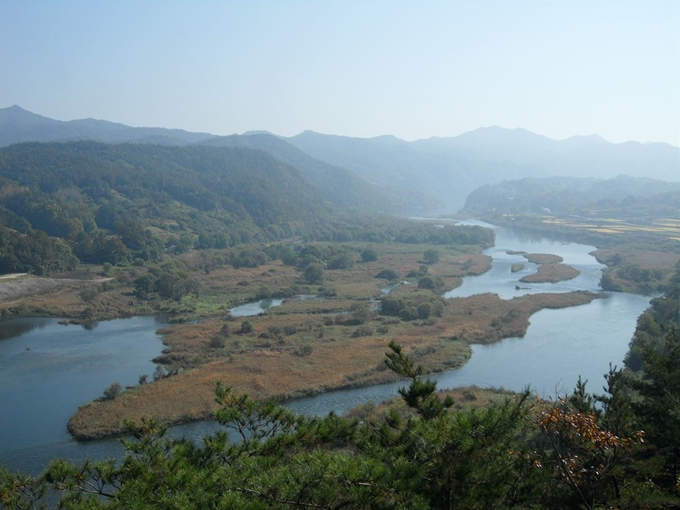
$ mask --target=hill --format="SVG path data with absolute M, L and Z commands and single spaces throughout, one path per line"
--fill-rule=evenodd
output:
M 28 141 L 47 142 L 83 140 L 90 140 L 111 143 L 131 142 L 140 143 L 151 143 L 161 145 L 183 145 L 197 142 L 214 136 L 207 133 L 193 133 L 178 129 L 151 128 L 145 127 L 138 128 L 102 120 L 86 119 L 67 121 L 59 121 L 35 114 L 15 105 L 0 110 L 0 147 Z
M 465 203 L 465 210 L 479 214 L 487 214 L 493 212 L 504 214 L 543 214 L 592 216 L 596 210 L 599 216 L 609 214 L 622 219 L 642 219 L 646 217 L 660 217 L 675 218 L 680 212 L 680 200 L 676 201 L 680 193 L 680 182 L 670 183 L 649 178 L 620 176 L 612 179 L 554 177 L 548 178 L 531 178 L 484 185 L 471 193 Z M 672 205 L 675 202 L 675 208 L 667 209 L 664 204 Z M 643 209 L 645 203 L 648 210 Z
M 645 144 L 634 142 L 614 144 L 597 135 L 577 136 L 558 141 L 523 129 L 481 128 L 455 137 L 433 138 L 408 142 L 392 136 L 383 136 L 367 139 L 328 135 L 307 131 L 290 138 L 282 138 L 263 131 L 254 131 L 241 136 L 216 137 L 209 134 L 157 128 L 137 128 L 91 119 L 62 122 L 37 115 L 14 106 L 0 110 L 0 146 L 29 141 L 96 140 L 109 143 L 123 142 L 172 146 L 197 145 L 248 147 L 263 150 L 278 159 L 298 168 L 326 202 L 344 209 L 407 215 L 424 215 L 455 212 L 463 206 L 468 195 L 479 186 L 528 177 L 594 177 L 605 179 L 623 175 L 646 177 L 673 182 L 680 180 L 680 148 L 660 143 Z
M 389 188 L 400 195 L 413 213 L 454 212 L 462 206 L 467 194 L 482 183 L 498 181 L 510 165 L 474 164 L 450 154 L 427 154 L 420 152 L 410 143 L 390 136 L 365 139 L 327 135 L 307 131 L 288 140 L 294 145 L 314 157 L 351 170 L 371 183 Z
M 367 180 L 344 168 L 330 164 L 312 157 L 283 139 L 269 133 L 255 132 L 244 135 L 235 135 L 211 138 L 197 143 L 204 146 L 223 147 L 245 147 L 263 150 L 278 159 L 299 169 L 304 178 L 319 191 L 324 200 L 338 208 L 390 213 L 406 213 L 405 204 L 399 200 L 398 195 L 383 187 L 371 184 Z
M 613 144 L 596 135 L 572 137 L 566 140 L 558 141 L 520 129 L 508 129 L 490 126 L 449 138 L 434 138 L 409 142 L 386 136 L 368 139 L 363 139 L 321 134 L 307 131 L 287 140 L 314 157 L 349 169 L 373 183 L 379 184 L 401 192 L 410 192 L 427 211 L 453 212 L 462 206 L 468 194 L 481 185 L 526 177 L 562 176 L 611 178 L 622 174 L 639 177 L 649 177 L 669 181 L 680 181 L 680 149 L 667 144 L 643 144 L 635 142 Z
M 122 259 L 154 259 L 163 251 L 179 252 L 190 248 L 229 247 L 243 242 L 291 237 L 307 223 L 323 217 L 327 209 L 318 193 L 301 175 L 298 170 L 261 151 L 246 148 L 176 147 L 125 144 L 107 145 L 95 142 L 45 143 L 16 144 L 0 150 L 0 224 L 26 234 L 36 230 L 66 240 L 81 261 L 117 263 Z M 6 272 L 20 269 L 5 267 Z

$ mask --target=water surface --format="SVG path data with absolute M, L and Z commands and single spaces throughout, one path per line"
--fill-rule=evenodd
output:
M 163 325 L 151 317 L 135 317 L 91 324 L 86 327 L 75 325 L 60 325 L 58 319 L 30 318 L 17 319 L 0 323 L 1 338 L 0 345 L 0 398 L 3 408 L 0 418 L 0 464 L 12 464 L 7 458 L 18 459 L 32 454 L 28 450 L 38 450 L 72 442 L 66 428 L 69 417 L 82 405 L 101 396 L 106 388 L 116 381 L 123 386 L 136 385 L 141 374 L 152 375 L 156 366 L 151 360 L 160 354 L 163 348 L 161 337 L 154 332 Z
M 6 412 L 0 413 L 0 464 L 34 474 L 42 470 L 51 458 L 59 457 L 75 461 L 88 457 L 95 459 L 121 455 L 122 449 L 117 439 L 79 443 L 70 439 L 66 431 L 67 420 L 78 406 L 100 396 L 105 388 L 115 380 L 126 386 L 136 384 L 139 374 L 152 374 L 156 366 L 150 361 L 161 352 L 162 344 L 155 331 L 159 326 L 149 317 L 99 323 L 92 331 L 76 326 L 60 326 L 55 319 L 24 319 L 2 323 L 0 327 L 0 395 Z M 475 384 L 484 387 L 499 387 L 519 391 L 528 385 L 544 396 L 560 395 L 573 388 L 579 375 L 588 380 L 590 391 L 600 392 L 610 364 L 621 365 L 635 328 L 637 317 L 648 307 L 649 297 L 619 293 L 605 293 L 605 297 L 589 304 L 557 310 L 543 310 L 531 316 L 531 323 L 524 338 L 510 338 L 493 344 L 472 346 L 472 358 L 464 367 L 435 375 L 441 389 Z M 483 252 L 493 258 L 492 269 L 483 275 L 464 278 L 463 286 L 446 293 L 446 297 L 463 297 L 483 292 L 494 292 L 504 299 L 538 292 L 600 291 L 599 282 L 603 266 L 590 254 L 595 248 L 591 246 L 559 242 L 494 227 L 497 245 Z M 298 412 L 315 415 L 343 411 L 370 400 L 379 401 L 396 395 L 403 382 L 330 392 L 289 402 L 287 407 Z M 578 277 L 564 282 L 540 284 L 519 284 L 519 278 L 535 271 L 537 267 L 520 255 L 509 255 L 508 251 L 557 254 L 582 273 Z M 217 428 L 214 422 L 197 422 L 174 427 L 171 434 L 199 438 Z M 256 315 L 284 300 L 264 300 L 231 309 L 234 316 Z M 525 264 L 524 271 L 512 273 L 509 267 L 518 262 Z M 391 291 L 391 285 L 383 289 L 383 294 Z

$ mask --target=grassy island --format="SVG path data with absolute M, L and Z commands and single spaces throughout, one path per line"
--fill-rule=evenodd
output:
M 240 322 L 207 321 L 197 325 L 185 324 L 168 327 L 166 341 L 176 362 L 191 364 L 202 352 L 216 359 L 169 377 L 130 389 L 114 400 L 95 402 L 82 407 L 69 421 L 69 431 L 78 439 L 88 439 L 121 433 L 124 420 L 138 420 L 150 415 L 168 424 L 210 417 L 214 409 L 213 395 L 217 380 L 258 398 L 275 397 L 280 400 L 337 389 L 378 383 L 395 380 L 395 375 L 387 370 L 383 361 L 386 345 L 393 339 L 401 343 L 412 358 L 433 372 L 454 368 L 465 363 L 470 356 L 469 345 L 473 343 L 488 343 L 512 336 L 523 336 L 533 313 L 544 308 L 558 308 L 587 303 L 598 297 L 593 293 L 578 292 L 565 294 L 549 294 L 525 296 L 506 301 L 493 294 L 451 299 L 444 305 L 441 317 L 424 320 L 405 321 L 372 313 L 361 326 L 349 323 L 347 316 L 289 312 L 284 305 L 264 315 L 248 318 L 253 327 L 249 333 L 233 333 L 224 340 L 224 348 L 210 348 L 211 339 L 219 335 L 225 324 L 234 324 L 234 330 L 240 328 Z M 407 295 L 418 291 L 408 286 L 402 286 Z M 366 334 L 356 335 L 363 328 Z
M 577 269 L 565 264 L 561 264 L 563 258 L 559 256 L 551 254 L 525 254 L 522 255 L 532 263 L 539 264 L 537 272 L 523 277 L 519 280 L 524 283 L 554 283 L 571 279 L 576 277 L 581 273 Z

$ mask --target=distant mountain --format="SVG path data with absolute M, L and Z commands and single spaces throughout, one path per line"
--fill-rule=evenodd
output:
M 218 137 L 208 134 L 158 128 L 135 128 L 109 122 L 89 119 L 64 122 L 43 117 L 14 106 L 0 110 L 0 146 L 26 141 L 96 140 L 109 143 L 129 142 L 139 144 L 175 146 L 192 145 L 247 147 L 259 149 L 297 168 L 328 203 L 347 209 L 412 215 L 454 212 L 461 208 L 472 191 L 486 184 L 529 177 L 558 176 L 612 178 L 621 175 L 652 178 L 667 181 L 680 181 L 680 148 L 660 143 L 643 144 L 635 142 L 612 144 L 598 135 L 576 136 L 559 141 L 522 129 L 482 128 L 455 137 L 427 139 L 409 142 L 388 135 L 367 139 L 328 135 L 307 131 L 290 138 L 279 137 L 265 131 L 253 131 L 241 136 Z
M 0 147 L 28 141 L 46 142 L 84 140 L 90 140 L 111 143 L 129 142 L 142 143 L 151 143 L 161 145 L 183 145 L 197 142 L 214 136 L 207 133 L 193 133 L 177 129 L 151 128 L 137 128 L 102 120 L 88 119 L 65 121 L 59 121 L 35 114 L 16 106 L 0 109 Z
M 648 178 L 620 176 L 612 179 L 579 178 L 567 177 L 530 178 L 485 185 L 473 191 L 469 196 L 465 204 L 465 210 L 477 214 L 541 214 L 590 216 L 593 211 L 617 210 L 617 217 L 621 217 L 623 210 L 628 209 L 629 219 L 640 219 L 648 209 L 654 209 L 657 215 L 669 218 L 678 218 L 680 213 L 680 182 L 671 183 Z
M 611 178 L 620 175 L 647 177 L 668 181 L 680 181 L 680 148 L 662 143 L 650 143 L 628 142 L 620 144 L 610 143 L 598 135 L 576 136 L 561 141 L 555 140 L 520 129 L 506 129 L 497 127 L 479 129 L 451 138 L 433 138 L 412 142 L 422 153 L 455 156 L 474 161 L 488 161 L 503 162 L 532 166 L 538 175 Z
M 291 143 L 312 156 L 349 169 L 374 184 L 389 188 L 403 196 L 411 203 L 417 203 L 420 210 L 425 213 L 444 212 L 454 212 L 462 206 L 469 192 L 487 182 L 496 182 L 507 176 L 517 176 L 532 175 L 532 169 L 505 162 L 501 164 L 494 161 L 470 161 L 450 151 L 422 151 L 416 142 L 407 142 L 391 136 L 364 139 L 329 135 L 307 131 L 288 139 Z M 412 208 L 412 212 L 417 212 L 418 208 Z
M 577 136 L 559 141 L 521 129 L 506 129 L 498 127 L 478 129 L 452 138 L 433 138 L 409 142 L 388 136 L 364 139 L 327 135 L 307 131 L 288 139 L 294 145 L 316 158 L 350 169 L 370 182 L 402 192 L 410 192 L 428 211 L 453 212 L 462 206 L 468 193 L 485 184 L 526 177 L 564 176 L 610 178 L 620 175 L 647 177 L 668 181 L 680 181 L 680 148 L 665 144 L 644 144 L 633 142 L 614 144 L 597 135 Z
M 393 214 L 405 214 L 418 207 L 417 201 L 402 196 L 388 189 L 368 182 L 346 169 L 312 158 L 284 140 L 266 131 L 252 131 L 240 136 L 219 137 L 206 133 L 192 133 L 175 129 L 151 128 L 136 128 L 109 122 L 90 119 L 63 122 L 29 112 L 17 106 L 0 109 L 0 147 L 28 141 L 47 142 L 64 142 L 80 140 L 90 140 L 108 143 L 129 143 L 170 146 L 200 145 L 219 147 L 247 147 L 262 150 L 282 161 L 299 168 L 303 175 L 318 191 L 327 202 L 341 208 Z
M 278 159 L 297 168 L 308 182 L 314 186 L 326 201 L 340 208 L 389 213 L 404 213 L 409 211 L 398 195 L 388 189 L 370 183 L 349 170 L 312 157 L 283 139 L 267 132 L 258 131 L 245 134 L 211 138 L 197 143 L 200 145 L 220 147 L 245 147 L 263 150 Z

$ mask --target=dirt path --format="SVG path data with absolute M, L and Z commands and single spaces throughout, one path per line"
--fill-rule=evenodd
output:
M 0 303 L 6 303 L 32 296 L 48 294 L 59 290 L 71 287 L 82 282 L 81 280 L 45 278 L 34 277 L 28 278 L 20 278 L 26 274 L 16 274 L 12 275 L 3 275 L 0 279 Z
M 0 275 L 0 280 L 5 279 L 12 279 L 21 277 L 27 275 L 27 273 L 12 273 L 14 274 L 10 274 Z

